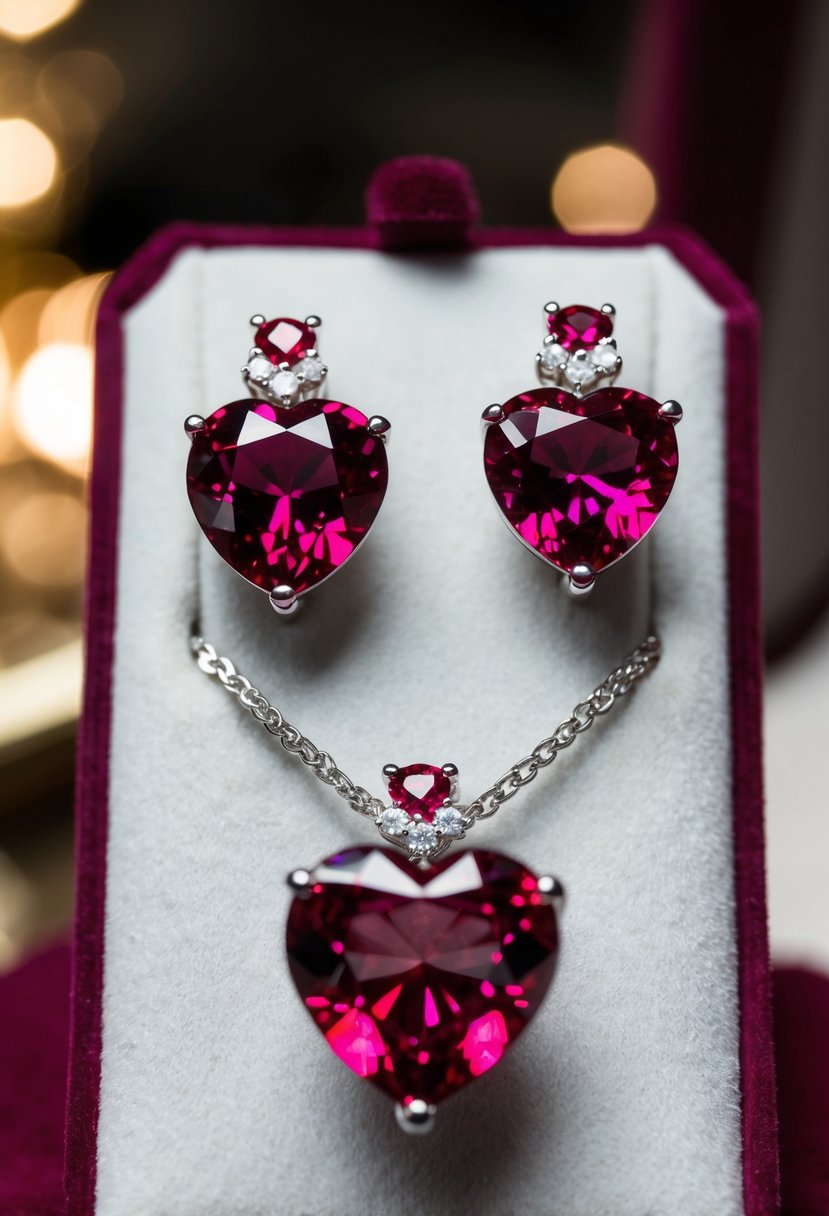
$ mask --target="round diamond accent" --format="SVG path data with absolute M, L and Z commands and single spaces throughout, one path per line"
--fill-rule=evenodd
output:
M 610 372 L 615 371 L 618 358 L 618 353 L 616 349 L 608 344 L 597 346 L 591 353 L 591 361 L 600 369 L 604 372 Z
M 582 360 L 571 358 L 568 363 L 566 371 L 566 377 L 572 384 L 579 385 L 584 385 L 596 377 L 596 370 L 591 362 L 586 359 Z
M 294 369 L 295 373 L 303 378 L 304 382 L 309 385 L 318 385 L 324 377 L 325 373 L 325 366 L 322 361 L 318 356 L 307 356 L 298 363 Z
M 274 370 L 272 365 L 268 359 L 262 355 L 255 355 L 247 362 L 246 369 L 248 374 L 248 378 L 255 383 L 261 385 L 267 384 L 271 377 Z
M 409 815 L 403 810 L 396 807 L 392 807 L 383 811 L 379 817 L 380 826 L 385 833 L 390 836 L 400 836 L 410 826 L 411 822 Z
M 434 826 L 426 823 L 414 823 L 409 829 L 407 839 L 408 847 L 413 854 L 419 856 L 428 854 L 438 846 L 439 840 Z
M 569 357 L 568 351 L 558 343 L 552 342 L 543 345 L 539 353 L 540 361 L 543 367 L 549 371 L 555 371 L 563 364 L 567 364 Z
M 270 393 L 284 404 L 294 405 L 298 399 L 301 385 L 294 372 L 283 370 L 274 374 L 268 387 Z
M 464 830 L 464 823 L 462 814 L 456 807 L 441 807 L 436 813 L 433 820 L 433 826 L 445 837 L 459 837 Z

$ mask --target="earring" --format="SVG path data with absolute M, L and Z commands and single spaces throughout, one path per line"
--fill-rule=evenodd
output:
M 304 322 L 283 317 L 268 321 L 258 313 L 250 319 L 257 333 L 242 373 L 252 397 L 223 405 L 207 418 L 192 415 L 183 424 L 192 442 L 187 465 L 187 493 L 197 521 L 211 545 L 239 575 L 268 594 L 273 608 L 282 615 L 294 611 L 303 593 L 323 582 L 353 556 L 376 518 L 386 492 L 388 473 L 385 447 L 391 425 L 381 416 L 367 417 L 351 405 L 315 396 L 328 371 L 317 352 L 316 331 L 321 323 L 319 316 L 307 316 Z
M 675 427 L 682 417 L 682 407 L 673 400 L 660 403 L 635 390 L 613 386 L 623 364 L 612 335 L 615 311 L 608 303 L 599 310 L 579 305 L 546 304 L 548 333 L 535 361 L 543 388 L 532 389 L 484 410 L 484 468 L 489 487 L 506 522 L 528 548 L 564 574 L 573 595 L 590 591 L 598 574 L 623 558 L 650 530 L 667 502 L 677 474 L 678 454 Z

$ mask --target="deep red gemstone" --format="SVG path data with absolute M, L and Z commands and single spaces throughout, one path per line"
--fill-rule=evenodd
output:
M 558 343 L 567 350 L 583 349 L 588 350 L 596 346 L 601 339 L 611 337 L 613 330 L 613 317 L 597 309 L 581 305 L 569 305 L 548 316 L 548 329 Z
M 425 822 L 431 823 L 437 810 L 451 797 L 451 779 L 438 767 L 426 764 L 412 764 L 398 769 L 390 779 L 388 785 L 389 794 L 393 802 L 412 816 L 419 813 Z
M 267 321 L 258 328 L 255 337 L 255 345 L 275 365 L 285 362 L 293 366 L 306 356 L 309 350 L 316 349 L 316 335 L 314 330 L 303 322 L 290 318 L 283 317 Z
M 597 572 L 619 559 L 647 533 L 663 508 L 673 486 L 679 464 L 674 425 L 658 416 L 659 403 L 643 394 L 624 388 L 603 388 L 582 398 L 560 389 L 541 388 L 514 397 L 504 405 L 504 422 L 488 426 L 484 444 L 485 473 L 498 506 L 524 543 L 556 567 L 569 573 L 577 563 L 587 563 Z
M 298 594 L 321 582 L 350 558 L 376 518 L 387 487 L 388 469 L 384 443 L 367 431 L 367 417 L 351 406 L 335 401 L 309 400 L 289 409 L 250 399 L 229 403 L 210 416 L 192 443 L 187 469 L 188 494 L 195 516 L 213 547 L 244 578 L 268 591 L 280 584 L 291 586 Z
M 436 1104 L 495 1065 L 534 1015 L 552 979 L 558 946 L 557 922 L 550 899 L 538 891 L 536 877 L 519 862 L 485 850 L 460 851 L 423 871 L 389 848 L 358 847 L 326 859 L 312 872 L 310 893 L 295 898 L 288 918 L 287 945 L 291 974 L 307 1009 L 336 1055 L 354 1071 L 399 1101 L 416 1097 Z

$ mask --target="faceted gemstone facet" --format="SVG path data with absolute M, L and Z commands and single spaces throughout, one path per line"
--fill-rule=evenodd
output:
M 389 780 L 388 789 L 393 802 L 411 815 L 420 814 L 426 822 L 431 823 L 436 811 L 451 796 L 451 779 L 438 767 L 426 764 L 413 764 L 398 769 Z
M 590 349 L 596 346 L 601 339 L 610 337 L 613 331 L 613 317 L 597 309 L 581 305 L 569 305 L 548 316 L 548 329 L 558 344 L 568 351 L 574 349 Z
M 315 349 L 316 345 L 315 331 L 303 322 L 290 318 L 283 317 L 267 321 L 256 330 L 255 344 L 274 365 L 286 362 L 293 366 L 305 357 L 308 351 Z
M 659 417 L 659 403 L 640 393 L 624 388 L 605 388 L 580 398 L 560 389 L 542 388 L 516 396 L 503 405 L 504 421 L 488 426 L 484 444 L 484 466 L 489 485 L 501 511 L 524 543 L 553 565 L 569 574 L 577 563 L 587 563 L 597 572 L 619 559 L 646 534 L 665 505 L 677 474 L 678 454 L 673 424 Z
M 292 976 L 306 1008 L 335 1054 L 355 1072 L 400 1102 L 410 1097 L 436 1104 L 497 1064 L 535 1013 L 553 977 L 558 945 L 556 916 L 549 897 L 539 892 L 536 877 L 516 860 L 485 850 L 462 851 L 423 870 L 389 848 L 358 847 L 326 859 L 312 871 L 309 890 L 293 900 L 287 926 L 287 948 Z
M 376 518 L 386 490 L 388 470 L 384 443 L 368 431 L 366 416 L 344 402 L 308 400 L 287 410 L 263 401 L 247 399 L 230 403 L 211 415 L 192 443 L 187 469 L 188 495 L 197 520 L 214 549 L 244 578 L 269 591 L 282 583 L 300 593 L 321 582 L 350 558 Z

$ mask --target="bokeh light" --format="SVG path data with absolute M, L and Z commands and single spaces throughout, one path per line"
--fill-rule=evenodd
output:
M 0 32 L 18 41 L 26 41 L 46 31 L 63 20 L 79 7 L 80 0 L 0 0 Z
M 122 77 L 114 63 L 105 55 L 95 51 L 78 50 L 61 52 L 44 65 L 38 74 L 37 90 L 40 100 L 49 110 L 54 127 L 65 136 L 91 143 L 123 99 L 124 87 Z
M 79 476 L 85 474 L 91 438 L 93 378 L 93 361 L 90 347 L 76 343 L 56 342 L 40 348 L 30 356 L 19 375 L 13 393 L 13 411 L 19 437 L 31 450 Z
M 110 277 L 110 273 L 99 273 L 74 279 L 54 293 L 45 304 L 40 315 L 38 330 L 38 340 L 41 345 L 62 342 L 87 344 L 92 341 L 96 314 L 100 298 Z
M 621 234 L 639 231 L 646 226 L 656 208 L 657 190 L 654 175 L 646 163 L 632 150 L 618 145 L 605 144 L 581 150 L 567 157 L 553 181 L 551 195 L 553 213 L 567 232 L 587 234 Z
M 58 163 L 57 153 L 53 143 L 41 129 L 27 119 L 18 117 L 0 119 L 0 208 L 9 209 L 27 206 L 41 198 L 48 192 L 55 180 Z
M 86 531 L 86 508 L 76 496 L 60 492 L 37 492 L 19 497 L 5 514 L 1 523 L 0 540 L 5 561 L 19 579 L 38 588 L 61 589 L 76 587 L 82 582 L 84 567 L 84 543 Z

